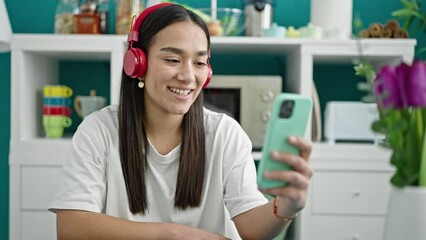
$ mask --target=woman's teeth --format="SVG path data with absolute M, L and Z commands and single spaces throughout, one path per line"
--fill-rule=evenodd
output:
M 191 91 L 192 90 L 187 90 L 179 89 L 172 87 L 168 88 L 173 92 L 180 95 L 184 96 L 188 95 Z

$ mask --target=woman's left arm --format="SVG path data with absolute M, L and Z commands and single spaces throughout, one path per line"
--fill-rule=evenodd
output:
M 309 182 L 313 174 L 309 161 L 312 148 L 311 142 L 297 137 L 290 137 L 288 140 L 290 144 L 300 149 L 300 156 L 290 154 L 282 152 L 272 152 L 271 157 L 275 160 L 283 162 L 291 166 L 295 170 L 291 171 L 271 171 L 265 173 L 265 178 L 270 179 L 274 179 L 289 182 L 285 187 L 266 189 L 259 189 L 265 194 L 276 196 L 276 201 L 272 200 L 268 203 L 257 207 L 251 210 L 236 216 L 233 218 L 239 233 L 243 239 L 271 239 L 283 231 L 290 224 L 291 220 L 287 220 L 295 216 L 298 212 L 304 208 L 307 198 Z

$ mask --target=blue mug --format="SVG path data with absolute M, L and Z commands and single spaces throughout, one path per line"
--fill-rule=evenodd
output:
M 64 106 L 68 107 L 71 106 L 71 100 L 70 98 L 56 97 L 44 97 L 43 99 L 43 103 L 44 105 L 57 106 Z

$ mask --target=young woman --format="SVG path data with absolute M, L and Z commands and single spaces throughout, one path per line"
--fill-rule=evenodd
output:
M 269 172 L 265 177 L 290 182 L 287 187 L 263 190 L 264 193 L 278 196 L 270 203 L 257 188 L 255 167 L 251 153 L 252 148 L 249 138 L 235 120 L 226 115 L 213 112 L 203 108 L 202 88 L 210 81 L 211 71 L 209 62 L 210 38 L 206 25 L 197 15 L 181 6 L 173 4 L 160 4 L 147 9 L 138 17 L 129 36 L 129 48 L 125 56 L 119 106 L 110 106 L 87 117 L 79 127 L 73 138 L 72 151 L 64 167 L 61 182 L 49 209 L 57 213 L 57 231 L 59 239 L 264 239 L 270 239 L 285 229 L 294 217 L 305 205 L 309 180 L 312 174 L 308 161 L 312 144 L 300 138 L 290 138 L 289 142 L 302 150 L 300 156 L 283 153 L 273 153 L 273 158 L 291 165 L 296 170 L 285 172 Z

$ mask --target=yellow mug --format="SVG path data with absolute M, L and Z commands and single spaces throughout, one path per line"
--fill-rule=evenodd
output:
M 63 136 L 63 131 L 65 127 L 67 127 L 71 126 L 72 122 L 71 118 L 61 115 L 54 116 L 56 115 L 44 115 L 43 118 L 43 126 L 47 137 L 50 138 L 59 138 Z
M 72 96 L 73 92 L 72 89 L 64 85 L 45 85 L 43 89 L 43 93 L 44 97 L 63 97 L 67 98 Z

